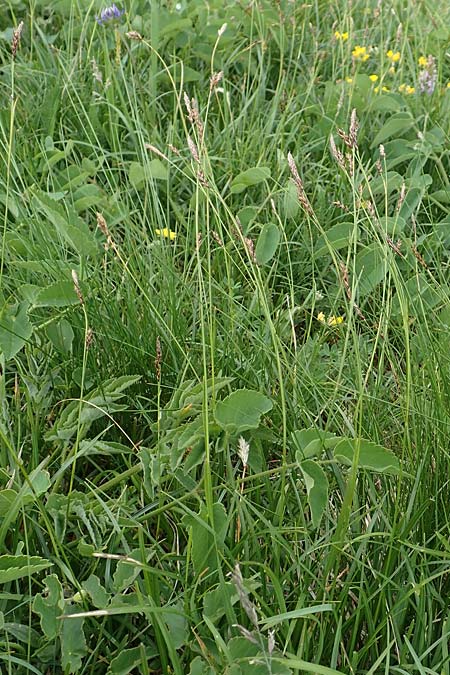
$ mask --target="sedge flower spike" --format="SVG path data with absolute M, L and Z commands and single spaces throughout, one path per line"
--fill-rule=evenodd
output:
M 114 2 L 111 6 L 105 8 L 101 10 L 100 16 L 96 16 L 96 21 L 100 24 L 98 25 L 103 25 L 108 22 L 115 19 L 119 19 L 125 12 L 125 10 L 119 10 Z

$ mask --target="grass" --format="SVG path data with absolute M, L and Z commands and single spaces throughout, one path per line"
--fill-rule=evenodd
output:
M 450 122 L 449 9 L 446 2 L 347 2 L 152 3 L 130 0 L 122 17 L 99 26 L 95 19 L 103 7 L 94 2 L 8 0 L 0 18 L 0 301 L 0 582 L 1 673 L 186 673 L 449 674 L 450 605 L 449 416 L 449 134 Z

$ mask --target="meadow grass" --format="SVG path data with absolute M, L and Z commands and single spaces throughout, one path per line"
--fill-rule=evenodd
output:
M 0 482 L 0 673 L 39 673 L 313 674 L 450 674 L 450 433 L 449 286 L 450 224 L 449 143 L 450 117 L 449 7 L 446 1 L 343 0 L 153 3 L 131 0 L 106 16 L 100 3 L 86 0 L 4 0 L 0 20 Z

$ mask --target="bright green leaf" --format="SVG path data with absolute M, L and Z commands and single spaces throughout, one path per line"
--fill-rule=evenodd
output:
M 0 316 L 0 350 L 3 354 L 6 361 L 14 357 L 23 347 L 30 338 L 33 332 L 33 328 L 29 320 L 27 312 L 29 306 L 26 301 L 13 309 L 4 309 Z
M 16 555 L 2 555 L 0 558 L 0 584 L 4 584 L 24 577 L 28 577 L 38 572 L 51 566 L 52 564 L 49 560 L 36 556 Z
M 44 288 L 42 288 L 37 295 L 33 304 L 36 307 L 60 307 L 72 305 L 80 303 L 75 291 L 73 282 L 67 281 L 61 281 Z
M 376 472 L 397 475 L 400 470 L 399 460 L 391 450 L 370 441 L 363 439 L 359 440 L 353 439 L 344 439 L 339 442 L 334 451 L 334 456 L 336 460 L 350 467 L 353 463 L 355 450 L 359 447 L 359 454 L 358 467 Z
M 271 400 L 261 393 L 253 390 L 241 389 L 232 393 L 223 400 L 217 403 L 215 414 L 216 421 L 228 434 L 237 434 L 249 429 L 256 429 L 260 423 L 261 416 L 271 410 L 273 405 Z
M 381 143 L 383 143 L 387 140 L 400 133 L 405 133 L 413 125 L 415 120 L 409 112 L 398 112 L 391 116 L 388 119 L 376 135 L 371 145 L 371 148 L 375 148 Z
M 72 673 L 76 672 L 82 667 L 82 659 L 87 653 L 87 645 L 83 629 L 84 617 L 77 617 L 72 619 L 63 619 L 60 636 L 61 646 L 62 668 L 66 671 Z M 79 612 L 79 607 L 66 604 L 63 614 L 68 615 Z
M 308 497 L 308 501 L 310 508 L 313 527 L 317 528 L 319 524 L 326 507 L 328 499 L 328 481 L 325 472 L 319 464 L 311 460 L 306 460 L 300 463 L 300 469 L 304 477 Z
M 240 193 L 249 187 L 256 185 L 266 180 L 270 177 L 271 173 L 270 169 L 267 167 L 253 167 L 237 175 L 233 180 L 231 186 L 231 193 Z
M 60 624 L 58 617 L 62 614 L 64 606 L 64 596 L 61 584 L 57 576 L 53 574 L 45 577 L 45 589 L 44 593 L 36 595 L 33 604 L 33 611 L 40 616 L 41 627 L 45 635 L 49 640 L 53 640 L 59 632 Z
M 278 226 L 272 223 L 268 223 L 263 226 L 257 242 L 255 252 L 256 259 L 258 264 L 263 265 L 269 262 L 275 254 L 280 240 L 280 232 Z

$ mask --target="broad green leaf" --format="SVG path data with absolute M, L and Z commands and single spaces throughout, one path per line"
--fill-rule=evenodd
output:
M 373 196 L 374 198 L 388 196 L 393 192 L 400 190 L 404 180 L 403 176 L 394 171 L 388 171 L 387 174 L 378 175 L 371 180 L 364 188 L 363 193 L 363 198 L 366 199 Z
M 61 657 L 63 671 L 73 673 L 78 671 L 82 665 L 82 659 L 87 653 L 87 646 L 83 628 L 84 620 L 83 616 L 70 619 L 62 619 L 62 623 L 60 635 L 61 645 Z M 79 612 L 79 607 L 66 604 L 64 610 L 65 615 L 75 614 Z
M 317 528 L 319 525 L 327 504 L 328 498 L 328 481 L 325 473 L 321 466 L 312 460 L 306 460 L 300 463 L 300 469 L 304 478 L 308 497 L 308 501 L 310 508 L 313 527 Z
M 6 361 L 14 357 L 23 347 L 30 338 L 33 331 L 33 327 L 29 320 L 27 312 L 29 307 L 28 302 L 24 302 L 14 308 L 4 309 L 0 316 L 0 350 L 3 354 Z
M 87 394 L 81 407 L 78 400 L 72 401 L 63 409 L 50 432 L 46 436 L 47 440 L 68 440 L 77 432 L 79 421 L 82 426 L 84 435 L 89 428 L 92 422 L 104 416 L 123 409 L 121 405 L 117 403 L 124 395 L 124 390 L 131 386 L 140 380 L 140 376 L 124 376 L 108 380 L 99 387 Z
M 179 649 L 187 643 L 189 635 L 188 626 L 184 611 L 183 602 L 179 601 L 173 605 L 170 605 L 170 609 L 176 610 L 173 612 L 169 612 L 165 613 L 164 618 L 170 637 L 172 645 L 175 649 Z
M 314 254 L 316 258 L 329 254 L 330 251 L 339 250 L 348 246 L 351 237 L 355 231 L 355 224 L 351 222 L 343 222 L 335 225 L 318 238 L 314 248 Z
M 118 562 L 116 570 L 113 576 L 113 588 L 117 593 L 121 593 L 131 586 L 142 571 L 147 562 L 150 557 L 150 552 L 145 552 L 145 559 L 142 558 L 142 552 L 139 548 L 131 550 L 127 557 L 127 558 Z
M 370 441 L 363 439 L 359 440 L 351 439 L 344 439 L 339 442 L 334 451 L 334 456 L 336 460 L 350 467 L 353 462 L 355 450 L 359 444 L 359 456 L 358 467 L 376 472 L 397 475 L 400 470 L 399 460 L 391 450 Z
M 396 217 L 385 216 L 380 219 L 380 223 L 382 230 L 392 237 L 394 237 L 402 232 L 406 228 L 406 223 L 404 219 L 398 215 L 394 216 Z
M 64 354 L 69 354 L 71 351 L 74 338 L 74 332 L 71 325 L 66 319 L 63 318 L 58 321 L 56 321 L 48 325 L 46 329 L 47 336 L 56 350 Z
M 206 506 L 202 506 L 198 515 L 187 514 L 183 518 L 184 525 L 189 528 L 192 541 L 192 560 L 195 572 L 197 576 L 203 572 L 207 567 L 210 572 L 217 570 L 218 559 L 219 552 L 223 547 L 228 526 L 227 518 L 224 506 L 219 503 L 213 504 L 213 523 L 210 522 Z
M 269 262 L 275 254 L 279 244 L 280 238 L 280 232 L 278 226 L 272 223 L 268 223 L 263 226 L 257 242 L 255 252 L 256 259 L 258 264 L 263 265 Z
M 58 234 L 78 255 L 95 256 L 98 251 L 98 245 L 94 236 L 86 224 L 71 207 L 64 208 L 62 204 L 54 200 L 47 194 L 41 191 L 34 190 L 33 195 L 33 202 L 36 208 L 43 212 L 49 221 L 54 227 Z
M 101 609 L 105 608 L 108 604 L 110 599 L 110 594 L 106 592 L 104 588 L 101 584 L 99 578 L 95 574 L 91 574 L 86 581 L 82 582 L 82 587 L 89 595 L 91 599 L 92 603 L 96 608 Z
M 73 282 L 67 281 L 61 281 L 40 290 L 33 303 L 35 307 L 60 307 L 72 305 L 80 303 L 75 291 Z
M 128 675 L 131 671 L 138 672 L 133 670 L 142 666 L 142 660 L 144 657 L 147 661 L 158 656 L 158 651 L 155 646 L 144 646 L 141 642 L 140 646 L 129 649 L 121 650 L 117 656 L 111 660 L 108 673 L 111 675 Z
M 203 599 L 203 610 L 205 615 L 209 617 L 212 622 L 216 624 L 226 613 L 226 605 L 224 601 L 224 596 L 227 597 L 227 604 L 234 605 L 238 600 L 238 596 L 235 585 L 230 582 L 223 582 L 216 588 L 206 593 Z
M 35 555 L 31 557 L 24 555 L 2 555 L 0 558 L 0 584 L 4 584 L 24 577 L 28 577 L 38 572 L 51 566 L 52 564 L 50 561 Z
M 191 661 L 190 666 L 189 675 L 215 675 L 215 673 L 206 661 L 205 661 L 199 656 L 197 656 Z
M 95 184 L 89 183 L 83 185 L 75 191 L 73 198 L 74 200 L 73 205 L 76 212 L 79 213 L 88 209 L 94 206 L 98 211 L 101 206 L 103 198 L 103 191 Z
M 44 465 L 45 459 L 38 467 L 29 474 L 28 480 L 24 482 L 19 492 L 19 496 L 23 504 L 34 502 L 37 497 L 46 493 L 49 489 L 51 485 L 50 476 L 48 471 L 41 468 Z
M 320 456 L 325 448 L 331 448 L 335 446 L 340 439 L 332 433 L 315 428 L 307 428 L 309 429 L 296 430 L 292 432 L 291 437 L 292 442 L 297 450 L 296 459 L 299 464 L 304 460 L 316 456 Z
M 391 112 L 395 113 L 399 111 L 402 106 L 403 101 L 399 96 L 394 94 L 388 93 L 382 93 L 384 94 L 377 95 L 372 101 L 370 105 L 370 110 L 374 112 L 382 111 L 383 112 Z
M 28 625 L 27 625 L 12 622 L 3 624 L 2 629 L 17 640 L 32 646 L 34 649 L 39 648 L 41 640 L 41 635 L 35 630 Z
M 267 167 L 253 167 L 237 175 L 233 180 L 231 184 L 231 193 L 240 193 L 249 187 L 256 185 L 266 180 L 271 176 L 271 170 Z
M 10 512 L 14 505 L 17 498 L 17 492 L 12 489 L 5 489 L 0 491 L 0 517 L 4 517 Z
M 237 434 L 249 429 L 256 429 L 260 423 L 261 416 L 271 410 L 273 405 L 271 400 L 261 393 L 253 390 L 241 389 L 232 393 L 223 400 L 217 403 L 215 411 L 215 418 L 217 423 L 229 434 Z
M 145 166 L 137 162 L 133 162 L 130 164 L 129 175 L 129 179 L 132 185 L 137 189 L 141 188 L 149 179 L 167 180 L 168 176 L 168 171 L 166 167 L 159 158 L 155 158 L 147 163 Z
M 239 210 L 237 214 L 237 218 L 238 218 L 242 228 L 244 235 L 246 235 L 248 231 L 249 226 L 255 219 L 259 210 L 253 206 L 246 206 Z
M 424 274 L 417 274 L 410 278 L 405 284 L 402 295 L 406 297 L 408 302 L 410 314 L 422 315 L 426 314 L 439 304 L 445 302 L 445 288 L 441 285 L 440 292 L 431 286 Z M 401 311 L 401 305 L 398 293 L 393 297 L 392 308 L 392 314 L 397 316 Z
M 355 274 L 358 280 L 358 291 L 361 296 L 368 295 L 386 276 L 388 269 L 388 260 L 386 254 L 384 254 L 378 244 L 375 242 L 364 248 L 357 254 L 355 262 Z
M 161 180 L 168 180 L 168 171 L 166 166 L 160 159 L 156 158 L 149 162 L 146 166 L 146 171 L 149 176 L 154 179 Z
M 295 184 L 290 178 L 284 194 L 283 207 L 285 217 L 291 219 L 296 217 L 300 209 L 300 205 L 298 199 L 298 193 L 297 188 Z
M 371 145 L 371 149 L 377 147 L 380 143 L 384 143 L 388 139 L 400 134 L 404 134 L 414 124 L 415 120 L 409 112 L 398 112 L 391 116 L 384 124 L 375 137 Z

